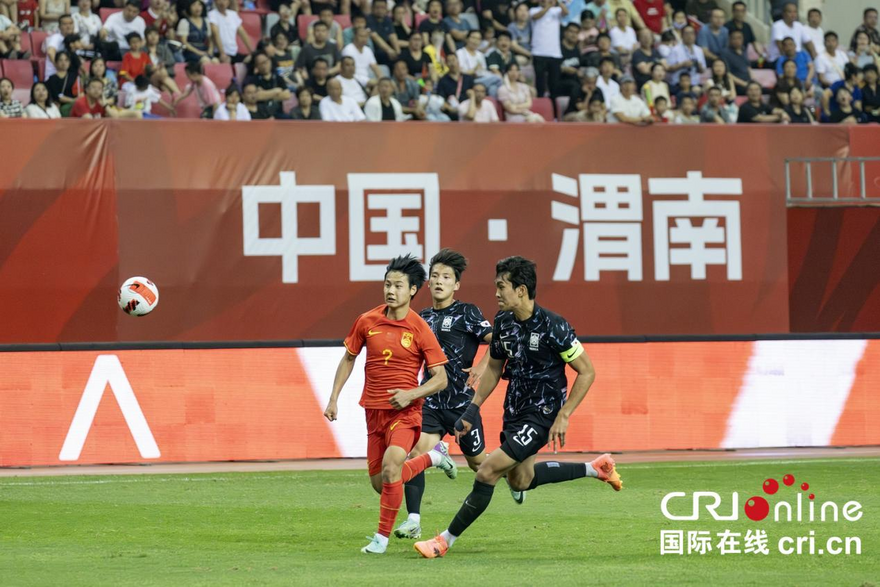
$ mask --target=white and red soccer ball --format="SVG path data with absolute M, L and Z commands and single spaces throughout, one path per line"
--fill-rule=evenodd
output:
M 159 292 L 157 286 L 151 281 L 144 277 L 136 276 L 128 279 L 122 284 L 118 292 L 118 303 L 121 309 L 129 315 L 138 316 L 143 316 L 154 310 L 158 303 L 159 299 Z

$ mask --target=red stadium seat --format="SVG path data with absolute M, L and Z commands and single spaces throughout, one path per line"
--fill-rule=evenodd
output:
M 37 72 L 37 79 L 42 81 L 46 81 L 46 77 L 45 73 L 46 69 L 46 63 L 47 59 L 43 58 L 38 60 L 34 62 L 36 66 Z
M 250 40 L 252 49 L 256 50 L 258 44 L 262 37 L 262 19 L 259 13 L 252 11 L 241 11 L 239 14 L 243 21 L 242 25 Z M 237 37 L 238 49 L 240 53 L 246 54 L 247 50 L 239 37 Z
M 2 68 L 3 76 L 10 79 L 14 85 L 14 89 L 23 89 L 29 91 L 34 83 L 34 70 L 33 63 L 29 60 L 2 60 Z
M 351 19 L 349 15 L 340 14 L 342 15 L 334 15 L 334 21 L 338 23 L 342 28 L 343 30 L 351 27 Z
M 107 18 L 112 14 L 117 12 L 121 12 L 123 10 L 120 8 L 99 8 L 99 15 L 102 22 L 106 22 Z
M 122 62 L 120 61 L 107 61 L 105 64 L 107 69 L 113 70 L 114 72 L 118 73 L 122 68 Z
M 749 44 L 747 51 L 747 59 L 751 62 L 757 62 L 760 56 L 754 48 L 753 44 Z
M 216 86 L 220 91 L 224 91 L 229 85 L 232 82 L 233 76 L 232 68 L 227 64 L 212 64 L 204 64 L 204 73 Z
M 174 77 L 177 84 L 182 88 L 188 81 L 186 75 L 185 69 L 186 65 L 185 63 L 174 63 Z
M 504 120 L 504 111 L 503 107 L 499 101 L 491 96 L 487 96 L 487 99 L 492 102 L 496 109 L 499 120 Z
M 248 68 L 247 64 L 241 63 L 237 63 L 233 65 L 234 77 L 239 87 L 241 87 L 248 75 Z
M 771 89 L 776 86 L 777 78 L 776 74 L 773 70 L 759 69 L 754 69 L 752 72 L 752 79 L 760 84 L 763 88 Z
M 736 96 L 734 100 L 734 102 L 737 106 L 741 106 L 748 101 L 748 100 L 747 96 Z
M 308 27 L 311 22 L 318 20 L 318 15 L 306 15 L 300 14 L 297 18 L 297 27 L 299 35 L 301 41 L 305 41 L 307 37 L 308 31 Z
M 47 37 L 48 37 L 48 33 L 41 31 L 32 31 L 29 35 L 29 41 L 34 59 L 42 59 L 46 57 L 46 53 L 44 49 L 44 44 Z M 22 36 L 22 40 L 24 43 L 24 33 Z
M 553 108 L 553 104 L 550 98 L 539 97 L 532 100 L 532 106 L 530 110 L 535 113 L 540 114 L 547 122 L 551 122 L 555 120 Z

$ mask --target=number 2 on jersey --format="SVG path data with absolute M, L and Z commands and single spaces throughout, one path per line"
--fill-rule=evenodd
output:
M 389 361 L 391 358 L 393 354 L 391 350 L 389 349 L 384 349 L 381 354 L 385 357 L 384 362 L 384 363 L 387 367 Z

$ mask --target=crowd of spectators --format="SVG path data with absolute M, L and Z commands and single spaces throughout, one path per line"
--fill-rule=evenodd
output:
M 864 11 L 863 20 L 842 42 L 837 33 L 823 30 L 821 10 L 812 9 L 800 20 L 796 3 L 774 2 L 778 15 L 766 44 L 759 42 L 749 22 L 745 2 L 733 2 L 730 15 L 714 0 L 285 0 L 15 0 L 0 0 L 0 118 L 118 117 L 151 118 L 180 115 L 239 121 L 269 119 L 348 121 L 400 121 L 541 122 L 548 120 L 628 124 L 833 123 L 880 122 L 878 12 L 873 7 Z M 34 77 L 17 91 L 9 71 L 29 63 Z M 262 27 L 256 34 L 246 29 L 242 16 L 258 15 Z

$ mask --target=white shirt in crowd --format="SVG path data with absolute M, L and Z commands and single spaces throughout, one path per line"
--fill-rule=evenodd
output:
M 771 41 L 768 48 L 768 58 L 771 62 L 775 61 L 779 58 L 780 53 L 775 41 L 781 41 L 790 36 L 796 44 L 796 50 L 799 51 L 803 49 L 803 43 L 812 42 L 811 36 L 804 25 L 797 21 L 793 22 L 790 27 L 781 19 L 773 23 L 771 31 Z
M 621 94 L 617 94 L 610 102 L 610 106 L 607 117 L 609 122 L 619 122 L 615 115 L 620 114 L 630 118 L 643 118 L 650 115 L 650 111 L 648 107 L 642 99 L 634 94 L 628 99 Z
M 705 55 L 702 48 L 696 45 L 689 48 L 683 42 L 674 47 L 666 61 L 670 66 L 689 61 L 695 61 L 699 63 L 699 68 L 695 65 L 688 68 L 682 68 L 668 74 L 668 82 L 674 85 L 679 84 L 679 79 L 682 73 L 687 72 L 691 75 L 692 84 L 696 85 L 700 85 L 700 70 L 706 71 L 706 62 Z
M 137 110 L 147 114 L 151 113 L 151 109 L 153 104 L 158 102 L 161 98 L 159 91 L 152 86 L 148 86 L 145 90 L 139 90 L 135 88 L 126 95 L 126 108 L 133 110 Z
M 229 121 L 230 117 L 226 101 L 214 111 L 213 119 L 216 120 Z M 236 106 L 236 121 L 251 121 L 251 115 L 243 103 L 239 102 Z
M 485 56 L 482 52 L 477 51 L 472 55 L 466 48 L 462 47 L 456 51 L 456 55 L 459 61 L 461 71 L 468 72 L 475 70 L 474 75 L 478 77 L 488 73 L 487 63 Z
M 341 98 L 341 104 L 337 103 L 329 96 L 322 98 L 319 104 L 319 109 L 322 120 L 326 121 L 347 122 L 361 121 L 366 119 L 364 113 L 354 99 L 343 95 Z
M 364 104 L 367 100 L 368 96 L 362 84 L 356 77 L 346 78 L 341 75 L 336 77 L 342 86 L 342 94 L 355 100 L 360 105 Z
M 143 38 L 146 26 L 144 19 L 140 16 L 136 16 L 130 23 L 124 19 L 123 12 L 117 12 L 110 15 L 104 23 L 103 28 L 108 31 L 107 42 L 116 42 L 119 46 L 120 52 L 124 54 L 130 47 L 125 37 L 132 32 L 136 32 Z
M 238 54 L 237 33 L 239 28 L 243 22 L 238 13 L 230 9 L 226 10 L 225 14 L 221 14 L 216 8 L 208 13 L 208 22 L 213 25 L 217 26 L 224 53 L 228 56 L 234 56 Z
M 557 6 L 549 8 L 545 14 L 538 20 L 531 20 L 532 31 L 531 44 L 531 51 L 534 56 L 558 58 L 562 58 L 560 31 L 562 16 L 562 9 Z M 535 7 L 530 9 L 530 18 L 544 9 Z
M 481 123 L 488 122 L 499 122 L 497 111 L 495 105 L 488 99 L 484 99 L 476 111 L 473 121 L 467 120 L 465 117 L 470 107 L 470 98 L 459 104 L 458 108 L 460 121 L 469 122 L 477 122 Z
M 355 63 L 355 72 L 354 77 L 363 84 L 367 84 L 371 77 L 371 65 L 378 64 L 374 53 L 370 47 L 365 45 L 360 52 L 352 42 L 344 47 L 341 53 L 343 57 L 351 57 Z
M 57 105 L 53 104 L 48 108 L 44 109 L 36 104 L 29 104 L 24 111 L 26 117 L 32 119 L 57 119 L 62 117 Z
M 610 104 L 612 99 L 616 96 L 620 94 L 619 84 L 614 80 L 610 79 L 606 82 L 603 77 L 599 76 L 596 83 L 598 88 L 602 90 L 602 94 L 606 104 Z
M 638 44 L 636 34 L 633 28 L 628 26 L 625 30 L 622 30 L 616 26 L 610 29 L 609 34 L 612 48 L 618 50 L 622 49 L 631 53 Z
M 43 50 L 47 55 L 50 48 L 55 49 L 56 54 L 64 49 L 63 41 L 64 39 L 60 32 L 56 32 L 45 39 L 43 46 Z M 47 79 L 56 73 L 56 68 L 51 59 L 47 58 L 45 61 L 45 79 Z
M 376 95 L 370 98 L 366 103 L 364 109 L 366 120 L 371 121 L 382 121 L 382 106 L 380 96 Z M 399 101 L 392 96 L 390 102 L 394 111 L 395 120 L 399 122 L 408 120 L 410 118 L 402 112 L 402 107 Z
M 844 79 L 844 69 L 849 60 L 847 53 L 839 48 L 837 48 L 834 56 L 829 55 L 827 50 L 823 50 L 821 54 L 817 56 L 815 64 L 817 75 L 823 75 L 824 79 L 829 85 Z
M 825 32 L 821 26 L 814 28 L 807 25 L 805 29 L 813 44 L 817 54 L 823 52 L 824 42 L 824 36 Z
M 97 14 L 90 12 L 87 17 L 77 11 L 71 15 L 74 23 L 74 32 L 80 35 L 82 42 L 86 45 L 91 44 L 93 38 L 97 39 L 100 31 L 103 25 L 101 19 Z

